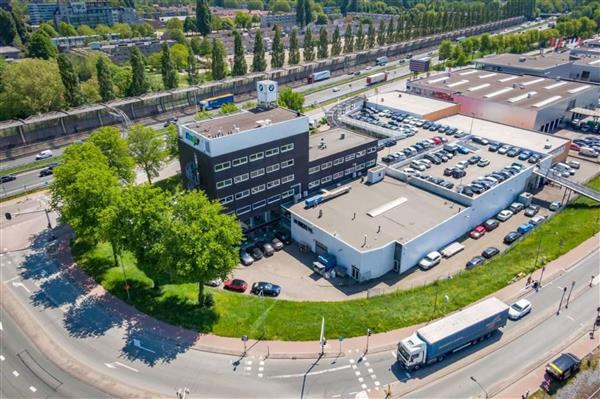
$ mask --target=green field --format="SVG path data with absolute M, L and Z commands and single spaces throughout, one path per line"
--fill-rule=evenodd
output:
M 578 198 L 545 224 L 537 228 L 514 247 L 483 266 L 431 285 L 379 296 L 369 299 L 360 299 L 341 302 L 301 302 L 267 299 L 227 292 L 221 289 L 207 289 L 214 294 L 215 305 L 210 311 L 196 307 L 197 289 L 196 284 L 165 285 L 157 289 L 153 288 L 153 282 L 135 267 L 135 261 L 131 255 L 124 256 L 126 271 L 131 287 L 132 304 L 140 310 L 170 323 L 203 332 L 210 332 L 222 336 L 239 337 L 244 334 L 254 338 L 262 337 L 263 317 L 266 325 L 266 339 L 297 340 L 317 340 L 319 336 L 321 317 L 325 316 L 327 336 L 331 338 L 339 336 L 350 337 L 363 335 L 368 327 L 375 332 L 383 332 L 423 322 L 460 308 L 500 289 L 517 279 L 533 272 L 537 249 L 541 239 L 541 254 L 538 264 L 538 268 L 572 249 L 599 231 L 600 204 L 584 198 Z M 109 245 L 103 244 L 88 250 L 74 246 L 74 253 L 79 264 L 107 289 L 122 298 L 126 298 L 122 270 L 113 265 Z M 438 305 L 437 310 L 433 315 L 434 300 L 437 291 L 438 299 L 447 294 L 450 299 L 448 304 Z M 588 185 L 600 190 L 600 176 Z

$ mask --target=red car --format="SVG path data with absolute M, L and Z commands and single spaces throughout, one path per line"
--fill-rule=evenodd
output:
M 438 145 L 442 144 L 443 141 L 442 141 L 441 137 L 437 136 L 433 137 L 432 139 L 436 145 Z
M 570 150 L 578 151 L 580 150 L 580 146 L 579 145 L 575 143 L 571 143 L 570 146 Z
M 246 282 L 244 280 L 238 279 L 229 279 L 224 282 L 224 289 L 240 292 L 245 292 L 248 286 Z
M 478 239 L 483 236 L 486 232 L 486 230 L 484 226 L 482 225 L 478 225 L 480 226 L 475 227 L 469 234 L 470 237 L 474 239 Z

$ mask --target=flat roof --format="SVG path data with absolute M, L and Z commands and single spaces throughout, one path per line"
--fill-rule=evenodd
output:
M 341 128 L 335 128 L 319 133 L 309 135 L 309 162 L 315 160 L 323 158 L 343 151 L 352 148 L 371 142 L 376 142 L 375 138 L 363 135 Z
M 486 139 L 524 148 L 544 154 L 548 154 L 557 148 L 565 145 L 568 141 L 563 138 L 530 130 L 510 126 L 498 123 L 470 117 L 462 115 L 455 115 L 438 120 L 437 122 L 449 125 L 478 136 L 485 137 Z
M 543 70 L 566 64 L 572 62 L 568 52 L 562 53 L 548 53 L 543 55 L 527 55 L 507 53 L 479 58 L 474 62 L 488 65 L 517 67 L 527 69 Z
M 226 134 L 229 132 L 235 132 L 236 128 L 241 132 L 260 127 L 260 123 L 265 123 L 274 124 L 293 119 L 297 117 L 299 113 L 283 108 L 277 107 L 265 110 L 255 108 L 250 110 L 238 112 L 234 114 L 183 124 L 188 128 L 205 137 L 209 138 L 213 138 L 217 137 L 221 134 Z
M 598 56 L 583 56 L 579 59 L 575 61 L 575 64 L 589 66 L 593 68 L 597 68 L 600 67 L 600 49 L 596 48 L 594 48 L 590 50 L 596 52 Z
M 367 97 L 369 102 L 402 110 L 422 116 L 434 112 L 458 106 L 454 103 L 412 94 L 400 91 L 393 91 Z
M 363 251 L 381 247 L 393 241 L 405 243 L 441 223 L 459 212 L 463 206 L 393 178 L 385 176 L 383 180 L 374 184 L 369 184 L 356 180 L 343 185 L 350 185 L 352 190 L 312 208 L 305 208 L 304 200 L 288 208 L 292 213 L 333 235 L 357 249 Z
M 563 101 L 576 96 L 588 90 L 598 90 L 598 86 L 592 83 L 586 83 L 527 75 L 519 75 L 468 68 L 450 72 L 446 72 L 411 82 L 415 86 L 433 91 L 440 90 L 446 93 L 450 93 L 454 96 L 460 96 L 525 108 L 540 110 L 548 106 L 554 105 L 558 101 Z

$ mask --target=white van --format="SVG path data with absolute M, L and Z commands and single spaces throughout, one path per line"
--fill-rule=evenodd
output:
M 35 159 L 37 160 L 41 160 L 49 158 L 53 156 L 53 152 L 50 150 L 43 150 L 37 154 Z
M 591 148 L 587 147 L 583 147 L 579 149 L 579 154 L 584 156 L 596 158 L 599 155 L 598 152 Z

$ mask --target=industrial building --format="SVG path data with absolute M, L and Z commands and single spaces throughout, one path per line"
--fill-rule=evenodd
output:
M 479 69 L 469 68 L 465 69 L 437 74 L 408 81 L 406 85 L 407 91 L 413 94 L 449 101 L 460 104 L 460 114 L 522 128 L 549 132 L 556 131 L 562 120 L 571 117 L 570 110 L 574 108 L 594 108 L 598 105 L 599 89 L 597 85 L 566 80 L 545 78 L 531 75 L 517 75 L 500 72 L 483 71 Z

